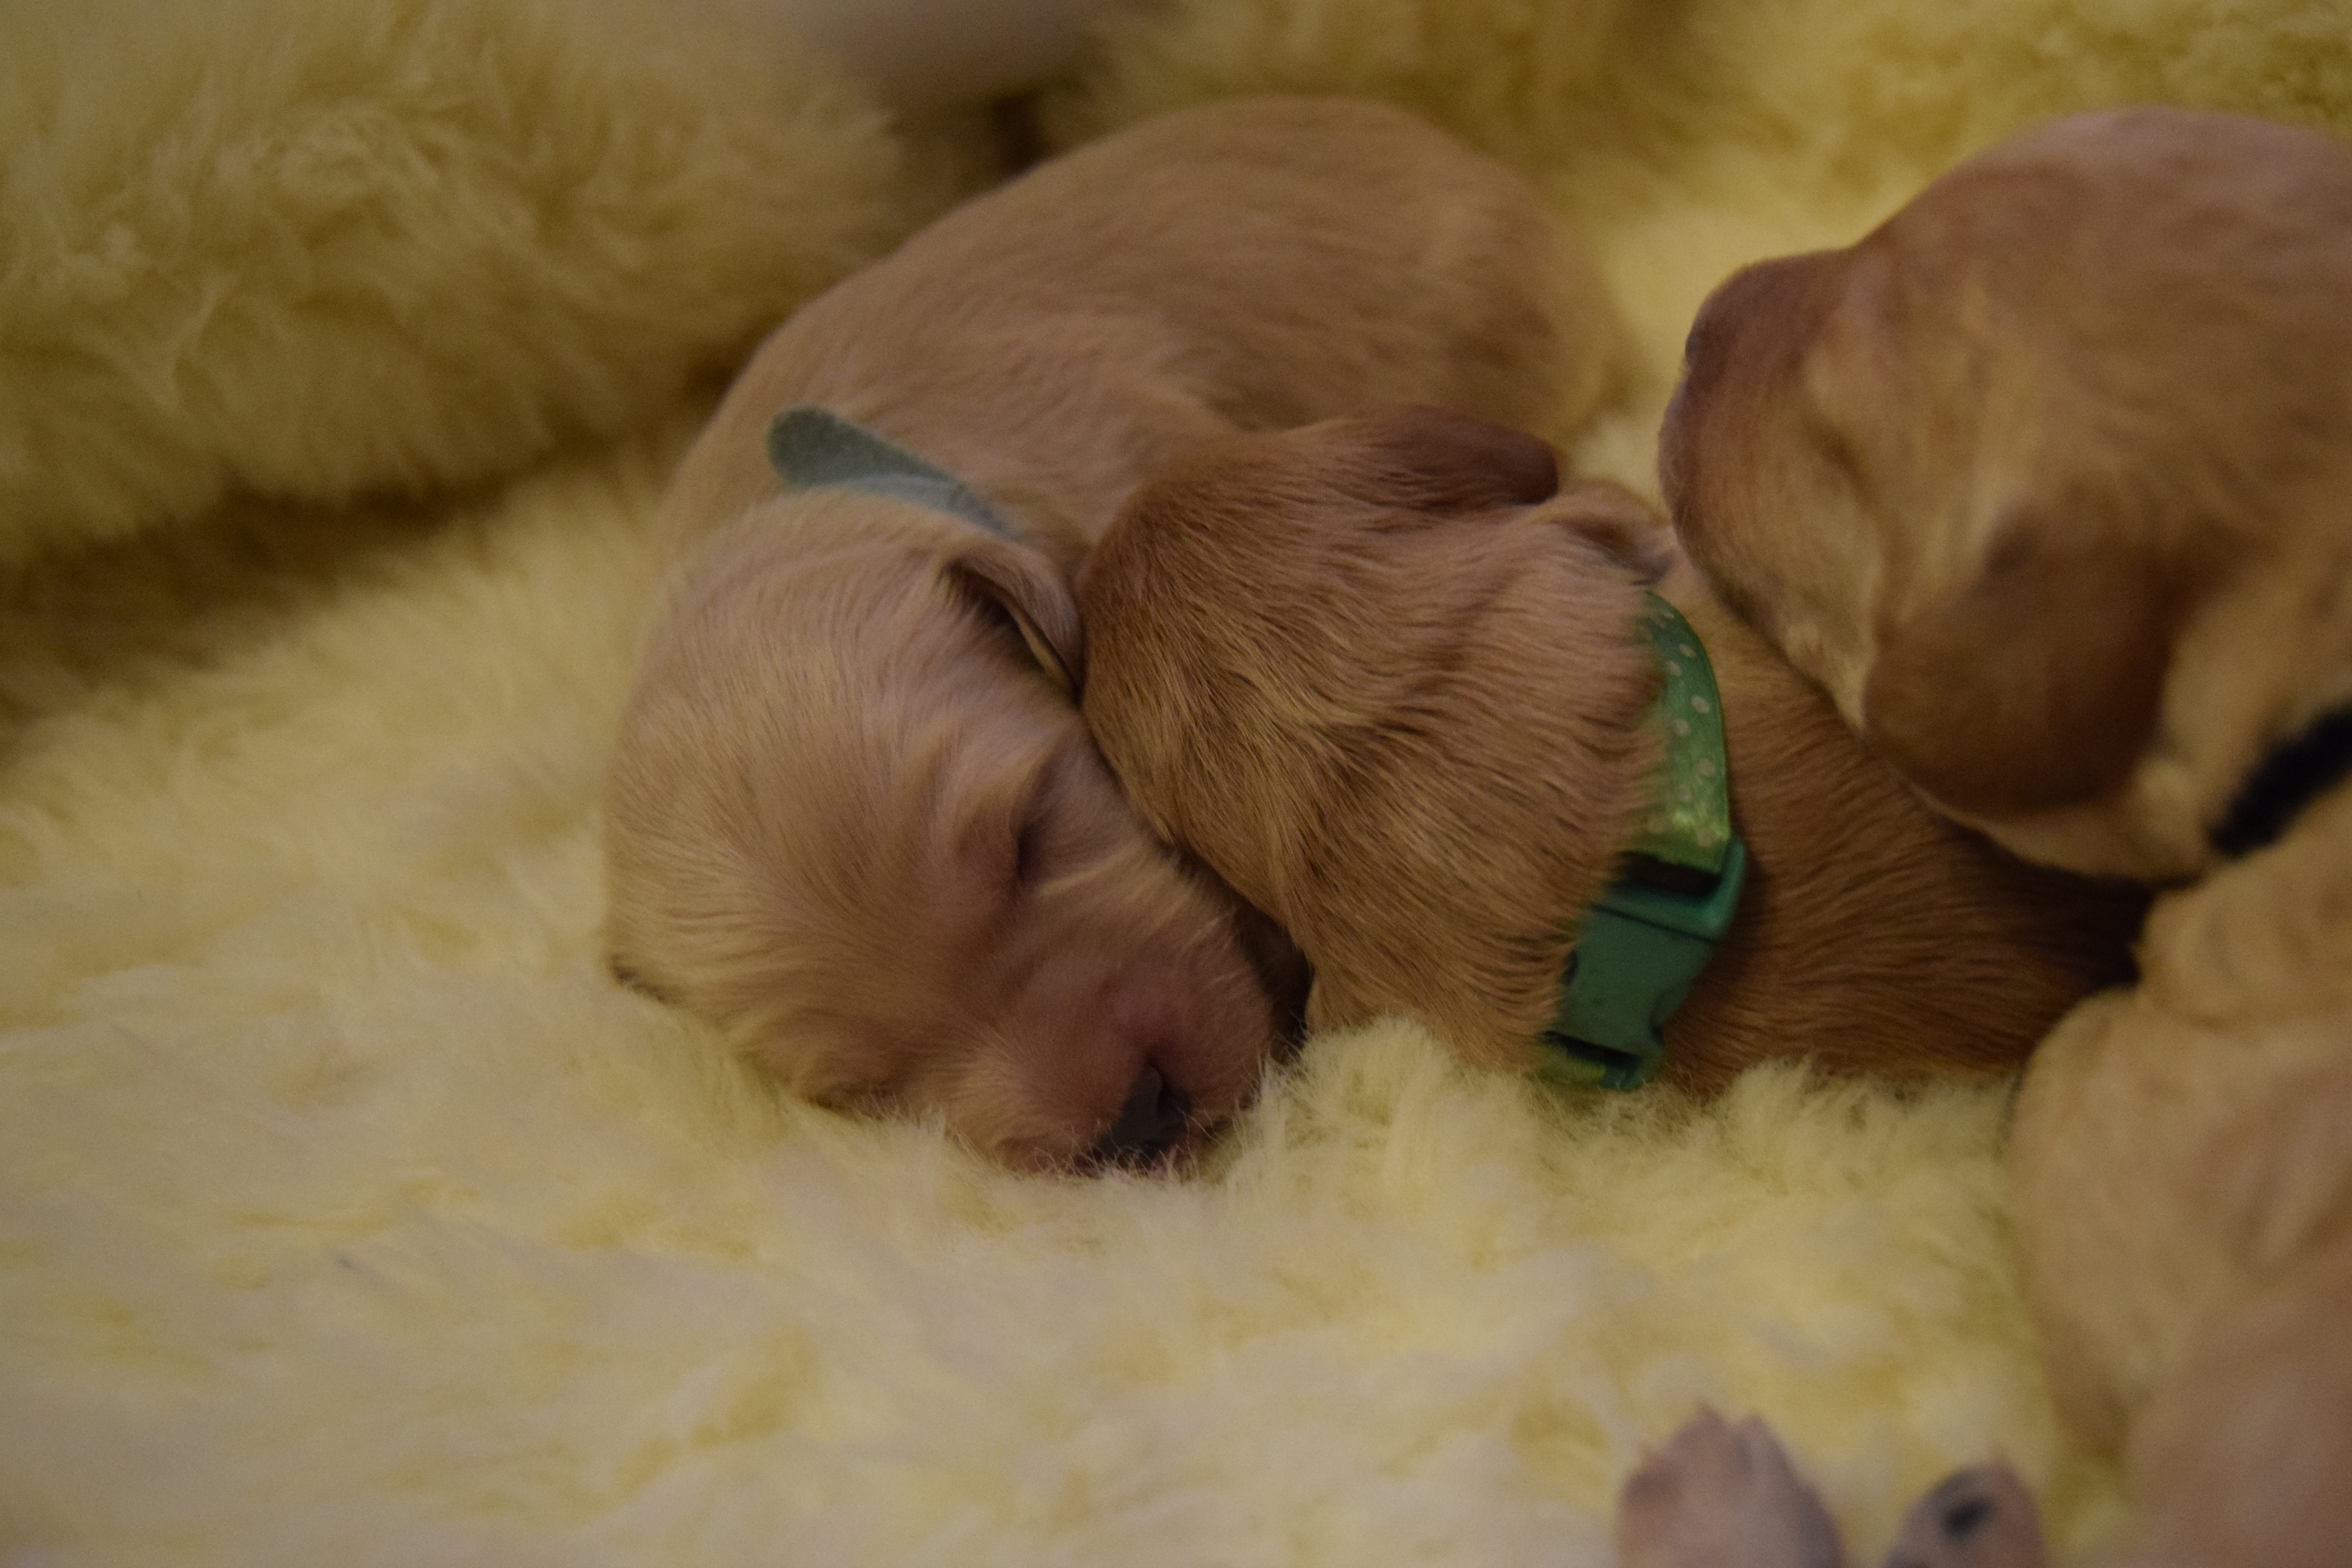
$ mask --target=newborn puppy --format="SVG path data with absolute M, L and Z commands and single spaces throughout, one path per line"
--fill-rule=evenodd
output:
M 1078 577 L 1089 639 L 1084 714 L 1142 816 L 1286 929 L 1314 968 L 1311 1022 L 1343 1026 L 1394 1011 L 1423 1017 L 1475 1062 L 1538 1068 L 1579 928 L 1641 832 L 1664 750 L 1648 713 L 1662 671 L 1639 621 L 1654 578 L 1703 643 L 1719 688 L 1734 824 L 1751 866 L 1722 944 L 1664 1027 L 1664 1076 L 1706 1090 L 1767 1057 L 1804 1054 L 1834 1069 L 1896 1074 L 2010 1069 L 2058 1016 L 2096 985 L 2120 977 L 2137 899 L 2022 865 L 1929 812 L 1854 740 L 1822 700 L 1678 566 L 1660 520 L 1632 493 L 1602 482 L 1556 489 L 1552 451 L 1537 438 L 1441 409 L 1408 408 L 1206 444 L 1161 472 L 1130 501 Z
M 2194 876 L 2220 861 L 2214 834 L 2261 760 L 2343 693 L 2321 689 L 2352 653 L 2352 622 L 2332 613 L 2343 566 L 2347 383 L 2338 353 L 2352 328 L 2343 299 L 2352 216 L 2342 148 L 2317 134 L 2225 116 L 2152 110 L 2079 117 L 2013 142 L 1959 168 L 1851 248 L 1760 263 L 1727 280 L 1699 312 L 1661 446 L 1661 476 L 1687 548 L 1755 624 L 1822 684 L 1872 746 L 1943 807 L 2039 860 L 2157 880 Z
M 1245 910 L 1151 839 L 1101 763 L 1071 698 L 1082 649 L 1066 577 L 1147 469 L 1234 429 L 1302 424 L 1374 401 L 1426 398 L 1518 420 L 1580 419 L 1604 391 L 1614 331 L 1590 274 L 1526 184 L 1399 110 L 1360 101 L 1267 99 L 1171 113 L 1052 163 L 957 212 L 800 310 L 761 347 L 685 458 L 661 505 L 680 552 L 667 604 L 625 714 L 607 797 L 608 936 L 615 971 L 709 1021 L 795 1089 L 820 1100 L 935 1115 L 979 1148 L 1030 1166 L 1181 1150 L 1243 1101 L 1282 1038 L 1281 1011 L 1246 947 Z
M 2240 118 L 2149 109 L 2063 121 L 1965 163 L 1849 249 L 1764 263 L 1733 277 L 1700 312 L 1661 451 L 1675 520 L 1692 552 L 1756 625 L 1824 687 L 1865 741 L 1936 804 L 2039 860 L 2165 883 L 2141 941 L 2139 985 L 2091 1000 L 2056 1028 L 2029 1070 L 2011 1144 L 2027 1283 L 2060 1407 L 2084 1434 L 2124 1445 L 2139 1513 L 2134 1563 L 2340 1563 L 2352 1532 L 2352 153 L 2324 136 Z

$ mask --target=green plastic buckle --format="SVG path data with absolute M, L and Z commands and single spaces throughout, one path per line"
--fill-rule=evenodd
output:
M 1637 1088 L 1654 1075 L 1664 1053 L 1664 1026 L 1710 960 L 1735 915 L 1748 868 L 1747 848 L 1732 830 L 1719 694 L 1703 647 L 1685 619 L 1664 599 L 1652 593 L 1642 623 L 1659 661 L 1664 684 L 1647 716 L 1667 747 L 1640 834 L 1629 849 L 1627 869 L 1587 914 L 1564 975 L 1560 1003 L 1543 1039 L 1542 1076 L 1558 1081 L 1617 1089 Z

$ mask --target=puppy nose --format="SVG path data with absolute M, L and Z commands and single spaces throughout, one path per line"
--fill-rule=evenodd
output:
M 1138 1078 L 1117 1119 L 1097 1149 L 1097 1156 L 1114 1162 L 1131 1162 L 1148 1159 L 1166 1152 L 1177 1142 L 1187 1126 L 1192 1108 L 1190 1097 L 1167 1080 L 1156 1067 L 1147 1065 Z

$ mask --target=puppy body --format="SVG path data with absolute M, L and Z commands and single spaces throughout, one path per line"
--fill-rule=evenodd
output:
M 1396 1011 L 1425 1017 L 1475 1060 L 1519 1068 L 1535 1064 L 1580 917 L 1610 882 L 1645 809 L 1662 749 L 1645 717 L 1660 678 L 1650 645 L 1635 629 L 1646 585 L 1673 558 L 1661 523 L 1639 500 L 1612 485 L 1583 483 L 1554 498 L 1552 456 L 1540 441 L 1437 410 L 1408 410 L 1206 446 L 1139 493 L 1080 575 L 1079 596 L 1091 630 L 1086 717 L 1143 815 L 1288 929 L 1316 970 L 1312 1020 L 1339 1026 Z M 1836 1069 L 1897 1073 L 2011 1068 L 2063 1010 L 2118 972 L 2133 901 L 2021 865 L 1931 813 L 1858 744 L 1822 697 L 1722 608 L 1694 573 L 1675 565 L 1660 586 L 1706 643 L 1723 703 L 1734 817 L 1751 851 L 1751 877 L 1729 935 L 1666 1027 L 1666 1076 L 1707 1089 L 1768 1056 L 1806 1053 Z
M 1736 825 L 1750 846 L 1750 888 L 1721 948 L 1666 1030 L 1669 1060 L 1688 1057 L 1690 1083 L 1711 1088 L 1766 1057 L 1801 1054 L 1835 1071 L 1913 1076 L 2014 1072 L 2053 1022 L 2091 992 L 2129 973 L 2129 940 L 2146 900 L 2127 888 L 2032 867 L 1934 812 L 1857 741 L 1829 702 L 1724 605 L 1701 575 L 1685 565 L 1660 586 L 1704 639 L 1720 686 Z
M 2141 984 L 2090 1001 L 2062 1023 L 2037 1055 L 2020 1099 L 2011 1142 L 2025 1278 L 2056 1399 L 2076 1428 L 2126 1453 L 2150 1562 L 2335 1564 L 2352 1538 L 2352 1340 L 2344 1330 L 2352 1318 L 2352 788 L 2338 788 L 2309 805 L 2281 840 L 2158 899 L 2140 944 Z
M 2352 153 L 2321 136 L 2221 116 L 2146 110 L 2065 121 L 1965 164 L 1854 247 L 1750 268 L 1703 310 L 1661 450 L 1670 502 L 1692 552 L 1792 661 L 1822 682 L 1861 733 L 1930 799 L 2038 860 L 2173 884 L 2156 902 L 2139 947 L 2140 984 L 2084 1004 L 2036 1054 L 2020 1103 L 2011 1150 L 2027 1282 L 2061 1407 L 2084 1432 L 2126 1445 L 2148 1563 L 2337 1563 L 2352 1532 L 2352 795 L 2332 753 L 2352 679 Z
M 1094 752 L 1068 692 L 1082 654 L 1066 576 L 1145 471 L 1207 437 L 1316 419 L 1376 400 L 1420 397 L 1524 420 L 1579 419 L 1603 392 L 1614 331 L 1589 274 L 1526 184 L 1396 110 L 1340 100 L 1260 100 L 1172 114 L 1051 163 L 954 214 L 795 314 L 758 353 L 684 460 L 662 502 L 681 561 L 624 724 L 608 799 L 609 934 L 616 967 L 709 1019 L 805 1094 L 939 1113 L 973 1142 L 1021 1163 L 1066 1163 L 1118 1133 L 1150 1150 L 1186 1142 L 1241 1102 L 1278 1039 L 1278 1022 L 1225 900 L 1151 841 Z M 809 403 L 870 427 L 976 489 L 1013 537 L 911 502 L 844 488 L 782 493 L 763 441 L 779 409 Z

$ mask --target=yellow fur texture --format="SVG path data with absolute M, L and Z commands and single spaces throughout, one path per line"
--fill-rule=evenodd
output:
M 129 0 L 26 0 L 0 13 L 0 563 L 54 541 L 121 535 L 160 519 L 192 517 L 235 489 L 312 500 L 470 483 L 512 471 L 565 440 L 610 437 L 668 405 L 695 374 L 729 369 L 778 315 L 900 234 L 929 205 L 880 112 L 831 67 L 722 27 L 708 6 L 635 0 L 391 0 L 385 4 L 266 0 L 150 5 Z

